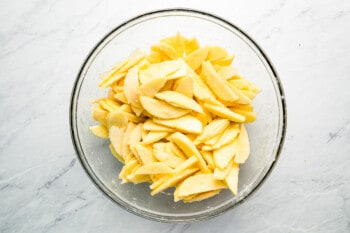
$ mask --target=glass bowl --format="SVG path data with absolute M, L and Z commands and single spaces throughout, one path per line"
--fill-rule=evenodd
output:
M 70 109 L 70 121 L 72 140 L 79 159 L 86 172 L 96 186 L 117 205 L 134 214 L 149 219 L 164 222 L 193 222 L 213 217 L 223 213 L 247 199 L 263 182 L 271 171 L 278 158 L 281 151 L 286 129 L 286 110 L 283 90 L 278 75 L 264 52 L 248 35 L 235 25 L 214 15 L 190 9 L 167 9 L 148 13 L 136 17 L 124 23 L 117 27 L 101 39 L 88 55 L 81 68 L 73 88 Z M 253 101 L 258 120 L 247 125 L 251 144 L 251 153 L 247 162 L 241 167 L 239 177 L 239 193 L 234 197 L 228 189 L 207 200 L 192 203 L 174 202 L 172 194 L 173 190 L 168 190 L 151 197 L 148 183 L 140 184 L 121 184 L 118 175 L 122 166 L 109 151 L 109 141 L 97 138 L 89 132 L 89 126 L 96 124 L 93 120 L 91 114 L 91 100 L 106 95 L 106 92 L 98 88 L 100 74 L 109 69 L 117 62 L 124 58 L 137 48 L 148 51 L 151 45 L 156 43 L 162 38 L 176 34 L 178 32 L 187 37 L 196 37 L 201 45 L 220 45 L 236 56 L 233 63 L 244 76 L 261 88 L 262 92 Z

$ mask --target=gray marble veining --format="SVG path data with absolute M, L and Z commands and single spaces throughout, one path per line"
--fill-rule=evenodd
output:
M 0 232 L 8 233 L 17 232 L 157 232 L 171 233 L 200 232 L 350 232 L 350 78 L 350 2 L 346 0 L 326 1 L 308 0 L 286 1 L 282 0 L 264 1 L 173 1 L 167 0 L 127 2 L 115 1 L 82 1 L 55 0 L 7 1 L 0 1 L 0 212 Z M 170 7 L 188 7 L 211 12 L 237 24 L 252 36 L 268 54 L 278 70 L 285 88 L 288 111 L 288 127 L 287 136 L 281 159 L 267 182 L 248 202 L 219 217 L 201 223 L 180 225 L 151 222 L 128 213 L 116 206 L 99 192 L 89 180 L 76 158 L 70 139 L 68 120 L 70 92 L 77 73 L 84 58 L 97 41 L 107 32 L 125 20 L 146 11 Z

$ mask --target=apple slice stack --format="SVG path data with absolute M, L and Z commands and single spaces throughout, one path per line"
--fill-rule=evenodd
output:
M 188 202 L 199 201 L 218 194 L 223 189 L 229 188 L 233 194 L 237 194 L 239 165 L 246 161 L 250 152 L 249 139 L 244 123 L 253 122 L 256 117 L 253 111 L 252 100 L 260 90 L 255 85 L 243 78 L 231 64 L 234 56 L 230 56 L 224 48 L 217 46 L 206 46 L 200 47 L 196 39 L 188 39 L 179 34 L 164 39 L 152 47 L 148 55 L 138 49 L 126 59 L 116 65 L 108 72 L 102 75 L 102 79 L 98 86 L 109 89 L 107 97 L 93 101 L 92 116 L 99 124 L 89 128 L 94 135 L 104 138 L 109 138 L 111 153 L 124 165 L 119 175 L 122 183 L 131 182 L 135 183 L 150 182 L 151 195 L 155 195 L 170 187 L 175 187 L 174 200 Z

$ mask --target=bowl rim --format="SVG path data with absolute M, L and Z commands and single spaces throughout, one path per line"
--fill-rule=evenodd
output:
M 214 14 L 200 10 L 189 8 L 165 8 L 157 10 L 145 12 L 127 20 L 115 27 L 103 36 L 90 51 L 85 58 L 74 81 L 70 97 L 69 116 L 70 133 L 73 146 L 77 157 L 83 169 L 94 185 L 109 199 L 123 209 L 137 216 L 150 220 L 169 223 L 192 223 L 212 218 L 222 214 L 240 205 L 250 198 L 253 194 L 257 192 L 270 175 L 280 157 L 285 140 L 287 128 L 287 111 L 285 95 L 280 78 L 273 64 L 262 48 L 244 31 L 233 23 Z M 80 85 L 80 78 L 85 67 L 95 51 L 109 36 L 123 27 L 139 19 L 153 15 L 162 14 L 166 13 L 181 13 L 199 15 L 213 19 L 233 28 L 243 35 L 259 52 L 271 70 L 277 85 L 280 97 L 282 114 L 282 123 L 280 138 L 278 138 L 280 141 L 275 153 L 275 158 L 272 162 L 266 173 L 252 190 L 237 202 L 230 205 L 226 205 L 206 214 L 201 213 L 194 215 L 176 216 L 176 217 L 168 215 L 164 216 L 138 209 L 132 206 L 125 204 L 120 200 L 116 200 L 101 186 L 105 186 L 96 175 L 89 172 L 89 167 L 80 151 L 82 151 L 79 138 L 74 120 L 76 104 L 75 101 L 77 93 L 79 97 Z

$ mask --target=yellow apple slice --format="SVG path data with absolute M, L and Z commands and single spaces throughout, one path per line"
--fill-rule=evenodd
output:
M 195 38 L 187 39 L 187 37 L 184 41 L 185 48 L 185 52 L 187 55 L 191 54 L 191 53 L 199 48 L 199 45 L 197 39 Z
M 238 189 L 238 181 L 239 171 L 239 167 L 237 163 L 234 163 L 228 175 L 226 176 L 225 181 L 228 187 L 234 195 L 237 195 Z
M 186 197 L 183 198 L 184 203 L 189 203 L 199 201 L 203 201 L 201 200 L 207 199 L 216 195 L 220 193 L 221 191 L 221 189 L 217 189 L 219 190 L 214 190 L 210 191 L 197 194 L 192 196 L 193 195 L 189 195 L 191 196 L 190 198 Z
M 167 78 L 165 77 L 161 77 L 157 78 L 153 78 L 150 80 L 146 82 L 140 86 L 139 90 L 142 94 L 146 96 L 153 97 L 158 91 L 162 89 L 162 88 L 165 84 L 167 82 Z
M 240 132 L 238 138 L 238 146 L 236 155 L 234 161 L 237 163 L 244 163 L 247 159 L 249 155 L 250 151 L 250 146 L 248 134 L 244 125 L 242 124 L 240 128 Z
M 155 162 L 156 160 L 153 154 L 152 148 L 144 146 L 140 144 L 136 144 L 133 146 L 136 153 L 139 159 L 141 160 L 142 164 L 146 164 Z
M 92 115 L 93 119 L 100 122 L 101 124 L 106 125 L 107 125 L 107 121 L 106 119 L 108 115 L 108 111 L 105 110 L 98 107 L 93 107 L 92 110 Z
M 213 155 L 211 151 L 202 151 L 204 150 L 200 151 L 200 152 L 202 156 L 205 160 L 207 163 L 209 168 L 214 169 L 216 167 L 214 162 Z
M 144 109 L 148 112 L 155 117 L 163 119 L 170 119 L 177 118 L 183 116 L 189 112 L 191 110 L 176 107 L 165 102 L 160 100 L 153 99 L 149 97 L 144 96 L 140 96 L 140 101 Z
M 138 72 L 138 68 L 136 67 L 130 69 L 125 78 L 124 85 L 124 94 L 129 104 L 133 105 L 137 107 L 140 107 L 139 98 L 139 92 L 138 87 L 139 89 Z
M 179 148 L 181 148 L 184 153 L 189 157 L 193 155 L 195 155 L 199 162 L 199 165 L 202 171 L 205 172 L 209 172 L 209 170 L 205 161 L 200 153 L 196 147 L 190 139 L 185 135 L 179 132 L 178 132 L 171 134 L 171 141 L 176 144 Z
M 210 46 L 210 48 L 208 52 L 207 60 L 211 61 L 211 62 L 226 58 L 228 55 L 227 50 L 219 46 Z
M 205 61 L 208 55 L 209 49 L 211 49 L 207 46 L 203 47 L 201 47 L 194 51 L 190 54 L 186 56 L 185 60 L 188 65 L 194 70 L 196 70 L 201 66 L 203 61 Z
M 150 119 L 149 119 L 144 122 L 143 127 L 144 129 L 150 131 L 167 132 L 174 132 L 175 130 L 174 128 L 170 128 L 162 125 L 160 125 L 156 123 Z
M 170 45 L 166 43 L 162 42 L 160 42 L 160 43 L 156 45 L 157 49 L 159 50 L 164 54 L 170 59 L 173 60 L 173 59 L 177 59 L 179 56 L 176 50 Z
M 113 126 L 122 127 L 126 126 L 128 123 L 128 119 L 124 111 L 117 110 L 109 113 L 107 117 L 107 124 L 109 128 Z
M 232 160 L 236 153 L 238 149 L 238 144 L 236 139 L 235 141 L 220 148 L 213 151 L 213 155 L 214 161 L 217 167 L 222 170 L 229 164 L 230 160 Z
M 218 180 L 223 180 L 227 177 L 230 172 L 234 162 L 232 161 L 234 160 L 230 160 L 229 164 L 223 169 L 221 169 L 217 167 L 214 169 L 214 173 L 213 173 L 215 178 Z
M 155 97 L 168 103 L 174 106 L 191 110 L 201 113 L 203 113 L 203 110 L 201 106 L 195 101 L 193 99 L 186 96 L 175 91 L 165 91 L 155 94 Z
M 207 140 L 217 135 L 222 133 L 230 123 L 229 120 L 225 119 L 216 119 L 212 121 L 207 125 L 205 126 L 202 133 L 196 138 L 195 143 L 199 143 L 198 144 Z
M 161 40 L 161 42 L 166 43 L 173 47 L 176 52 L 178 57 L 182 57 L 184 53 L 185 49 L 185 38 L 180 35 L 182 34 L 178 33 L 174 36 L 168 37 Z
M 231 78 L 237 75 L 238 75 L 238 73 L 237 69 L 231 66 L 220 66 L 218 70 L 217 69 L 217 74 L 223 79 L 225 80 L 229 80 Z
M 146 56 L 145 52 L 139 49 L 138 49 L 131 53 L 127 59 L 127 63 L 120 67 L 121 68 L 117 71 L 121 73 L 123 72 L 126 72 L 132 67 L 137 64 L 146 57 Z
M 120 102 L 126 104 L 127 102 L 127 100 L 123 92 L 120 92 L 114 95 L 114 97 Z
M 218 75 L 213 67 L 210 62 L 203 62 L 202 69 L 202 76 L 204 80 L 214 93 L 217 95 L 219 99 L 226 101 L 230 101 L 232 102 L 238 99 L 238 97 L 231 89 L 228 85 L 228 81 L 224 80 Z
M 219 140 L 213 145 L 213 149 L 218 149 L 234 141 L 239 132 L 239 125 L 237 124 L 230 124 L 232 125 L 228 126 L 221 136 Z
M 232 62 L 234 58 L 234 55 L 230 55 L 222 59 L 214 61 L 212 61 L 213 64 L 223 66 L 227 66 L 231 65 Z
M 143 175 L 139 174 L 130 174 L 126 176 L 126 180 L 135 184 L 143 183 L 146 182 L 150 182 L 151 180 L 150 176 L 147 174 L 148 175 L 142 174 Z
M 129 141 L 128 142 L 130 149 L 133 154 L 136 154 L 136 152 L 134 148 L 134 145 L 138 144 L 141 140 L 142 136 L 142 123 L 140 123 L 136 125 L 132 131 L 129 137 Z
M 112 144 L 110 144 L 109 147 L 111 152 L 114 156 L 116 158 L 123 164 L 125 164 L 125 162 L 122 156 L 118 153 L 117 153 Z
M 156 142 L 170 134 L 167 132 L 158 132 L 154 131 L 153 133 L 151 130 L 151 133 L 150 131 L 142 141 L 142 145 L 145 145 L 150 144 Z
M 126 74 L 125 72 L 123 73 L 118 73 L 108 74 L 102 78 L 104 79 L 99 83 L 99 87 L 104 88 L 105 88 L 112 85 L 112 84 L 117 82 L 123 78 L 124 78 Z
M 194 167 L 193 166 L 198 162 L 198 161 L 196 157 L 195 156 L 191 156 L 183 163 L 176 168 L 174 169 L 172 177 L 173 176 L 178 176 L 178 175 L 183 173 L 184 171 Z M 169 180 L 169 176 L 164 176 L 162 177 L 152 184 L 150 186 L 151 189 L 155 189 L 156 188 L 166 181 L 168 178 Z M 195 172 L 199 170 L 198 166 L 197 168 L 196 166 Z
M 217 180 L 215 179 L 213 174 L 211 173 L 207 173 L 209 174 L 201 174 L 195 175 L 190 177 L 185 180 L 184 181 L 179 188 L 178 193 L 179 196 L 187 196 L 193 194 L 211 191 L 220 189 L 225 188 L 227 187 L 225 183 L 223 181 Z
M 189 77 L 184 77 L 175 81 L 174 86 L 174 91 L 176 91 L 190 98 L 194 97 L 193 96 L 193 79 Z
M 113 147 L 117 153 L 123 157 L 122 152 L 122 145 L 124 133 L 124 128 L 113 126 L 109 129 L 109 138 Z
M 139 81 L 143 84 L 151 80 L 152 79 L 166 77 L 174 73 L 181 68 L 183 64 L 182 64 L 181 60 L 174 60 L 170 61 L 166 61 L 158 63 L 152 64 L 146 69 L 145 70 L 141 70 L 139 74 Z
M 229 108 L 233 111 L 241 115 L 245 116 L 246 119 L 245 122 L 248 123 L 255 121 L 256 117 L 256 114 L 254 112 L 241 110 L 236 108 Z
M 122 139 L 121 154 L 123 157 L 126 163 L 132 158 L 133 158 L 133 156 L 130 149 L 129 144 L 130 136 L 132 132 L 136 126 L 136 124 L 132 122 L 129 122 L 125 131 Z
M 202 123 L 192 115 L 185 115 L 185 116 L 174 119 L 165 120 L 163 119 L 158 119 L 154 118 L 153 121 L 158 124 L 162 125 L 179 130 L 181 132 L 198 134 L 202 132 Z
M 242 104 L 249 104 L 251 101 L 251 99 L 246 96 L 243 92 L 244 91 L 242 91 L 237 88 L 232 84 L 228 82 L 227 84 L 231 89 L 238 97 L 238 98 L 235 102 L 235 103 Z
M 218 116 L 225 118 L 231 121 L 238 122 L 243 122 L 245 121 L 245 117 L 239 114 L 234 112 L 227 108 L 226 107 L 213 105 L 214 104 L 205 103 L 204 106 L 207 110 Z
M 158 161 L 163 162 L 167 165 L 172 168 L 175 168 L 182 164 L 185 160 L 176 156 L 171 153 L 167 153 L 165 150 L 166 143 L 160 142 L 158 142 L 153 144 L 153 152 L 155 157 Z
M 108 131 L 106 127 L 102 125 L 95 125 L 97 126 L 92 126 L 90 127 L 90 131 L 96 136 L 100 137 L 101 138 L 108 138 Z
M 127 182 L 126 177 L 127 175 L 131 174 L 133 169 L 138 166 L 139 166 L 139 165 L 136 159 L 132 159 L 126 163 L 123 167 L 119 174 L 119 178 L 122 179 L 122 183 L 123 183 Z
M 155 188 L 151 193 L 152 196 L 157 194 L 162 191 L 170 187 L 175 185 L 185 179 L 200 169 L 195 167 L 194 167 L 185 170 L 180 173 L 177 173 L 164 181 L 164 182 Z

